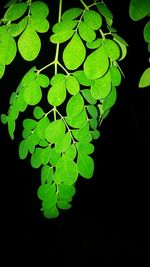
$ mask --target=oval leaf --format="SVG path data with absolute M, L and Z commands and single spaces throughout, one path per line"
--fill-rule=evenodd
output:
M 77 33 L 75 33 L 68 44 L 65 48 L 63 52 L 63 60 L 66 67 L 70 70 L 74 70 L 78 68 L 83 62 L 85 58 L 86 54 L 86 50 L 84 45 L 80 37 Z

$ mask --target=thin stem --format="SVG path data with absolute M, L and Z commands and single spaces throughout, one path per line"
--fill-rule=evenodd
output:
M 54 59 L 55 65 L 55 74 L 57 74 L 57 68 L 58 62 L 59 50 L 59 46 L 60 46 L 58 42 L 56 46 L 55 61 Z M 62 0 L 60 0 L 59 3 L 59 7 L 58 22 L 62 21 L 61 20 L 62 6 Z
M 80 1 L 86 10 L 87 8 L 88 10 L 88 6 L 83 2 L 85 1 L 81 0 Z

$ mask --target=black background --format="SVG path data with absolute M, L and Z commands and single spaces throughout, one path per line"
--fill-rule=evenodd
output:
M 40 211 L 41 202 L 37 198 L 37 191 L 40 181 L 40 175 L 39 170 L 34 170 L 30 165 L 30 160 L 21 161 L 18 156 L 18 148 L 20 132 L 16 134 L 16 140 L 10 141 L 7 129 L 4 125 L 0 125 L 0 144 L 1 212 L 1 228 L 2 256 L 6 253 L 5 261 L 10 260 L 16 263 L 21 259 L 29 264 L 29 256 L 38 262 L 42 259 L 44 267 L 46 262 L 70 266 L 77 264 L 79 266 L 95 266 L 117 264 L 123 265 L 129 263 L 144 263 L 146 254 L 146 246 L 148 231 L 148 218 L 149 208 L 148 204 L 149 158 L 150 142 L 149 138 L 150 134 L 149 126 L 150 120 L 150 92 L 149 88 L 138 89 L 138 81 L 143 71 L 148 65 L 148 57 L 147 46 L 143 38 L 143 30 L 147 17 L 135 23 L 129 18 L 129 1 L 108 1 L 108 5 L 114 15 L 114 24 L 120 34 L 129 44 L 127 57 L 120 64 L 125 76 L 118 90 L 118 100 L 101 127 L 101 136 L 95 144 L 95 151 L 93 155 L 95 163 L 95 171 L 92 180 L 86 180 L 80 177 L 77 183 L 77 192 L 74 198 L 72 209 L 61 213 L 60 217 L 54 220 L 46 220 Z M 0 113 L 7 112 L 10 93 L 15 90 L 20 80 L 26 71 L 35 64 L 41 67 L 49 62 L 54 51 L 44 43 L 49 41 L 49 34 L 43 34 L 43 48 L 38 59 L 31 63 L 24 62 L 19 55 L 11 65 L 7 66 L 5 75 L 0 82 Z M 49 17 L 52 24 L 56 22 L 57 16 L 58 1 L 44 1 L 50 4 L 50 13 Z M 80 5 L 79 1 L 64 1 L 63 9 Z M 21 119 L 18 124 L 19 130 L 21 130 Z M 4 11 L 0 6 L 1 15 Z

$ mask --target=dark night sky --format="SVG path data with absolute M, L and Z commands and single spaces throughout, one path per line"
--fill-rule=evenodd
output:
M 149 128 L 150 118 L 150 108 L 149 104 L 150 96 L 150 88 L 139 89 L 137 85 L 140 75 L 148 65 L 148 56 L 147 47 L 144 42 L 142 32 L 147 19 L 137 22 L 131 21 L 128 14 L 129 1 L 115 1 L 108 1 L 108 5 L 114 14 L 114 27 L 118 28 L 118 33 L 129 43 L 128 56 L 119 64 L 126 76 L 118 90 L 118 100 L 101 127 L 101 137 L 96 143 L 93 156 L 95 163 L 95 171 L 92 179 L 88 181 L 80 177 L 77 183 L 77 192 L 74 198 L 72 209 L 63 213 L 58 219 L 52 220 L 45 219 L 40 212 L 40 202 L 37 197 L 36 193 L 40 180 L 39 170 L 32 169 L 29 160 L 21 161 L 18 157 L 18 140 L 11 141 L 5 126 L 0 124 L 1 170 L 1 233 L 4 252 L 10 252 L 14 249 L 13 258 L 14 262 L 18 261 L 18 252 L 25 261 L 30 255 L 40 260 L 43 256 L 43 264 L 46 257 L 56 261 L 60 260 L 62 265 L 75 263 L 79 266 L 98 266 L 96 262 L 107 264 L 122 264 L 140 262 L 142 263 L 146 254 L 146 239 L 148 227 L 148 203 L 149 154 L 150 146 L 150 132 Z M 7 111 L 10 92 L 15 89 L 21 76 L 30 67 L 20 57 L 7 67 L 6 74 L 0 82 L 0 113 Z M 42 65 L 46 64 L 48 59 L 43 56 L 50 54 L 46 47 L 41 53 L 38 63 L 42 60 Z M 56 2 L 54 12 L 51 9 L 52 22 L 55 22 Z M 72 7 L 64 0 L 64 8 Z M 80 1 L 70 1 L 73 5 Z M 3 13 L 0 7 L 1 15 Z

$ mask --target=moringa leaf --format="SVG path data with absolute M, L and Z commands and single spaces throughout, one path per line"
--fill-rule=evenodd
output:
M 116 87 L 112 85 L 112 88 L 109 94 L 104 100 L 103 105 L 102 103 L 103 110 L 104 112 L 108 110 L 115 104 L 117 97 Z
M 48 142 L 53 143 L 55 143 L 56 142 L 58 138 L 60 138 L 64 135 L 66 128 L 64 123 L 62 119 L 57 119 L 59 120 L 56 120 L 50 123 L 46 128 L 45 132 L 45 136 Z
M 54 106 L 58 106 L 60 105 L 65 101 L 66 97 L 66 91 L 65 80 L 62 80 L 58 82 L 51 87 L 48 92 L 47 98 L 50 105 Z
M 86 22 L 81 21 L 79 25 L 79 29 L 77 30 L 79 30 L 79 34 L 81 38 L 85 41 L 90 42 L 94 41 L 96 37 L 96 34 L 94 30 L 92 29 L 91 28 Z
M 40 51 L 41 47 L 41 42 L 39 37 L 35 30 L 31 27 L 31 23 L 30 25 L 29 23 L 24 31 L 20 36 L 18 42 L 18 48 L 21 55 L 25 60 L 30 61 L 34 60 L 38 55 Z
M 137 21 L 143 18 L 149 14 L 150 12 L 150 0 L 143 0 L 145 1 L 137 0 L 131 0 L 130 3 L 129 7 L 129 11 L 130 17 L 133 19 L 131 20 Z
M 49 13 L 49 9 L 47 4 L 41 1 L 33 1 L 35 2 L 31 2 L 31 4 L 29 8 L 30 8 L 30 11 L 32 15 L 39 18 L 39 19 L 44 18 L 46 18 L 47 17 Z
M 41 184 L 43 184 L 47 183 L 51 184 L 53 180 L 53 174 L 54 176 L 53 168 L 48 165 L 46 165 L 42 167 L 41 172 Z
M 16 55 L 17 50 L 16 43 L 14 39 L 11 35 L 7 30 L 7 26 L 1 26 L 0 29 L 0 64 L 5 65 L 9 65 L 14 59 Z
M 139 87 L 142 88 L 149 86 L 150 86 L 150 67 L 146 69 L 143 73 L 140 79 L 139 83 Z
M 113 19 L 113 15 L 109 8 L 103 3 L 97 3 L 96 6 L 99 11 L 104 17 L 109 19 L 112 20 Z
M 79 93 L 75 95 L 70 98 L 67 104 L 66 108 L 66 112 L 69 117 L 75 117 L 80 114 L 84 107 L 84 102 L 83 98 L 80 93 Z
M 13 21 L 18 19 L 23 16 L 23 15 L 26 11 L 28 7 L 27 3 L 16 3 L 12 5 L 11 5 L 6 12 L 4 16 L 4 19 L 9 21 Z
M 103 41 L 103 46 L 107 55 L 112 61 L 117 61 L 115 60 L 119 59 L 120 55 L 120 49 L 118 44 L 114 41 L 110 39 L 106 39 L 104 40 Z
M 99 100 L 104 98 L 110 93 L 111 87 L 111 83 L 110 74 L 108 71 L 104 76 L 96 80 L 94 84 L 91 88 L 91 94 L 94 99 L 99 99 Z
M 48 20 L 42 17 L 38 17 L 34 15 L 33 14 L 30 18 L 31 27 L 36 31 L 40 33 L 44 33 L 48 31 L 50 25 L 49 24 Z
M 70 70 L 76 70 L 83 62 L 85 58 L 86 54 L 86 50 L 84 45 L 78 33 L 75 33 L 71 39 L 70 41 L 65 48 L 63 52 L 63 60 L 66 67 Z
M 143 31 L 144 35 L 144 38 L 147 43 L 150 43 L 150 21 L 148 21 L 145 26 L 144 29 L 144 33 Z
M 93 29 L 93 30 L 97 30 L 100 29 L 100 28 L 102 24 L 102 18 L 100 14 L 96 11 L 92 10 L 87 10 L 89 11 L 86 11 L 83 17 L 85 22 L 89 25 L 89 27 Z
M 37 80 L 38 79 L 34 80 L 28 85 L 28 86 L 24 88 L 24 96 L 23 94 L 25 102 L 29 105 L 33 105 L 31 106 L 38 104 L 42 98 L 42 92 Z
M 84 11 L 80 8 L 71 8 L 67 10 L 62 14 L 61 19 L 62 17 L 62 21 L 67 21 L 72 20 L 76 18 L 81 15 L 81 13 Z
M 113 85 L 115 86 L 119 86 L 121 82 L 121 78 L 122 78 L 121 74 L 119 70 L 116 66 L 112 65 L 112 67 L 111 65 L 109 70 L 110 74 L 110 77 Z
M 76 163 L 70 158 L 65 155 L 63 155 L 59 160 L 56 166 L 56 172 L 59 177 L 61 177 L 62 181 L 67 185 L 70 186 L 74 184 L 77 180 L 78 176 L 78 169 Z
M 43 110 L 40 106 L 36 106 L 33 111 L 33 114 L 36 119 L 41 119 L 44 115 L 45 114 Z
M 74 95 L 78 94 L 80 90 L 80 86 L 78 80 L 73 76 L 70 75 L 66 77 L 66 88 L 68 92 L 72 95 Z
M 52 43 L 61 43 L 65 42 L 71 38 L 74 33 L 74 31 L 72 30 L 65 30 L 67 31 L 62 31 L 55 33 L 51 35 L 50 40 Z
M 73 73 L 74 77 L 76 77 L 76 78 L 81 85 L 86 86 L 91 86 L 94 82 L 94 81 L 87 78 L 83 70 L 78 70 Z
M 92 158 L 86 154 L 84 154 L 81 152 L 78 153 L 77 163 L 79 174 L 83 177 L 88 179 L 92 177 L 93 176 L 94 168 L 94 162 Z
M 89 79 L 94 80 L 99 78 L 105 74 L 108 68 L 109 64 L 108 56 L 107 55 L 103 46 L 101 46 L 98 48 L 93 52 L 89 55 L 87 57 L 84 63 L 84 70 L 85 74 Z

